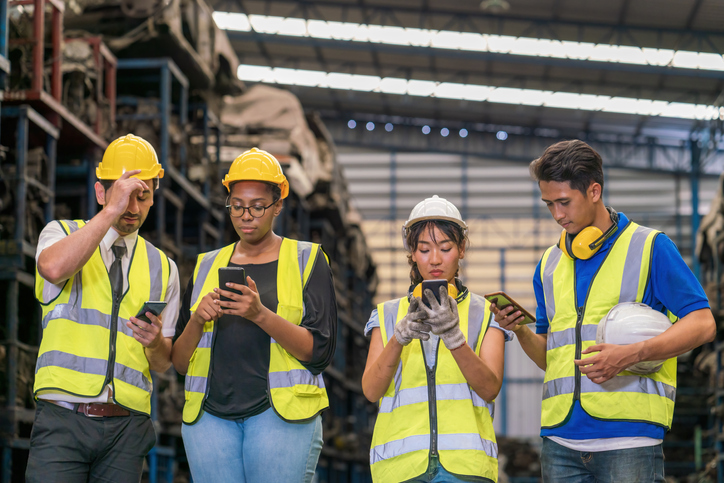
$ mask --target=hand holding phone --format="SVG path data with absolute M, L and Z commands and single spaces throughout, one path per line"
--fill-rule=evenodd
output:
M 523 319 L 519 324 L 530 324 L 535 322 L 535 317 L 526 310 L 511 297 L 504 292 L 501 291 L 483 295 L 485 299 L 492 303 L 495 303 L 499 310 L 512 305 L 515 309 L 510 312 L 520 311 Z
M 243 267 L 221 267 L 218 269 L 219 283 L 219 289 L 242 295 L 241 291 L 227 286 L 226 283 L 231 283 L 243 285 L 247 285 L 245 270 Z M 221 296 L 220 301 L 232 301 L 227 297 Z
M 150 319 L 146 316 L 146 312 L 151 312 L 154 316 L 158 317 L 166 307 L 167 302 L 163 301 L 146 301 L 139 313 L 134 317 L 136 318 L 150 324 L 152 323 Z
M 431 290 L 438 304 L 441 304 L 440 295 L 440 287 L 443 286 L 447 289 L 448 281 L 443 279 L 438 279 L 434 280 L 423 280 L 421 288 L 422 290 L 422 294 L 421 298 L 423 303 L 430 309 L 430 304 L 427 298 L 426 293 L 427 289 Z

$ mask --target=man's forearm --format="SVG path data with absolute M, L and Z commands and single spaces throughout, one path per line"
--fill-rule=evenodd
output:
M 716 335 L 716 324 L 709 308 L 692 312 L 674 324 L 663 333 L 649 340 L 635 344 L 639 361 L 665 360 L 680 355 L 708 342 L 713 341 Z
M 102 210 L 85 225 L 73 233 L 46 248 L 40 253 L 37 264 L 40 275 L 49 282 L 55 284 L 65 281 L 79 271 L 88 261 L 112 225 L 114 220 L 113 215 L 108 212 Z
M 546 365 L 547 336 L 542 334 L 537 334 L 525 325 L 521 325 L 514 331 L 523 350 L 534 363 L 541 369 L 545 371 L 547 364 Z
M 171 365 L 171 357 L 170 359 L 172 344 L 172 339 L 164 337 L 158 345 L 154 348 L 146 347 L 144 352 L 149 363 L 149 368 L 154 371 L 161 373 L 166 371 Z

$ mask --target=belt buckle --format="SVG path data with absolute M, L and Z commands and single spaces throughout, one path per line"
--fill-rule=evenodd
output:
M 98 417 L 89 413 L 90 403 L 79 403 L 78 408 L 79 411 L 87 417 Z

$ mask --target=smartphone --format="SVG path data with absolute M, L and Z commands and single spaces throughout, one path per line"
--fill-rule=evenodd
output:
M 532 315 L 508 295 L 504 292 L 496 292 L 484 295 L 485 299 L 492 303 L 495 303 L 498 308 L 501 309 L 505 308 L 511 305 L 514 306 L 515 310 L 520 311 L 524 319 L 520 324 L 530 324 L 535 322 L 536 318 Z
M 241 295 L 241 291 L 226 286 L 226 283 L 233 283 L 243 285 L 247 285 L 245 271 L 244 267 L 221 267 L 218 269 L 219 283 L 219 288 L 227 291 Z M 228 297 L 221 296 L 220 301 L 231 301 Z
M 159 316 L 165 308 L 168 302 L 162 301 L 146 301 L 142 308 L 139 312 L 135 317 L 138 319 L 148 323 L 152 323 L 150 319 L 146 316 L 146 312 L 149 312 L 156 316 Z
M 439 304 L 441 303 L 440 299 L 439 288 L 442 286 L 446 287 L 447 292 L 448 281 L 444 279 L 437 279 L 435 280 L 423 280 L 422 285 L 422 294 L 421 298 L 424 304 L 430 309 L 430 303 L 429 303 L 425 294 L 426 289 L 430 289 L 433 293 L 435 298 Z

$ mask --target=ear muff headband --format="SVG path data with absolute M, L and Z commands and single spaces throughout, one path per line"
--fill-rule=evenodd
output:
M 592 226 L 586 227 L 574 236 L 569 234 L 563 229 L 558 245 L 561 250 L 568 258 L 586 260 L 592 257 L 600 248 L 607 239 L 617 231 L 619 217 L 617 212 L 612 207 L 605 207 L 609 212 L 613 224 L 603 233 L 599 228 Z

